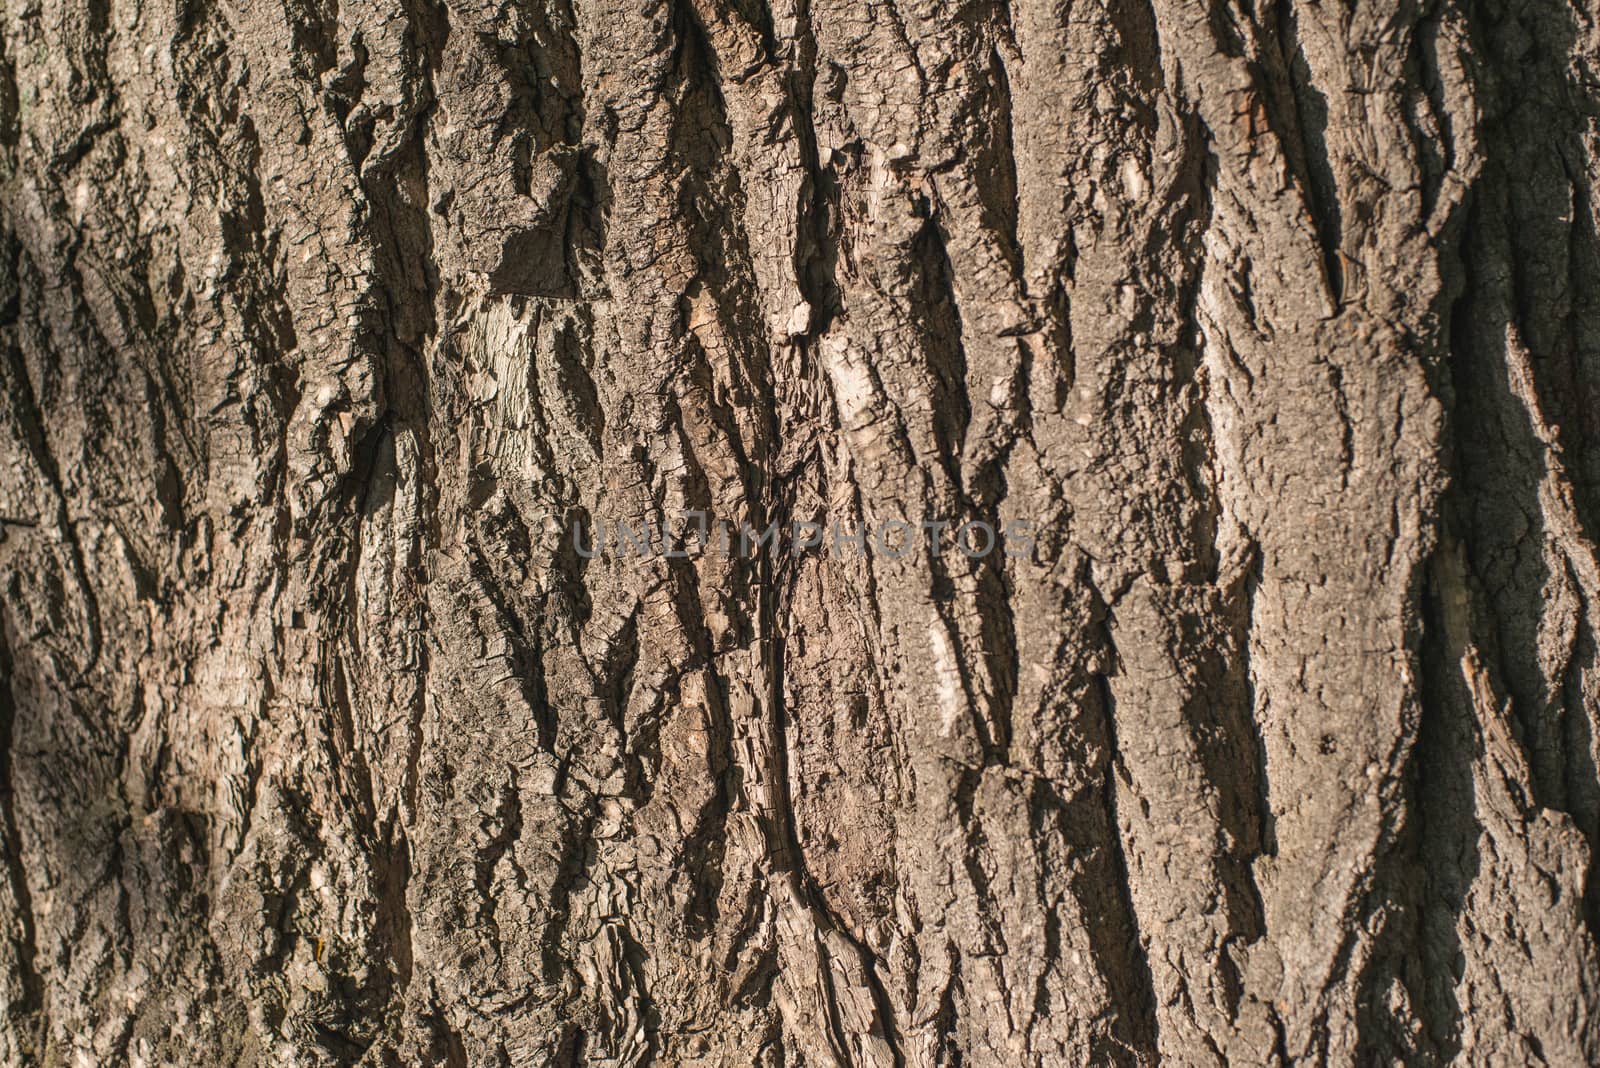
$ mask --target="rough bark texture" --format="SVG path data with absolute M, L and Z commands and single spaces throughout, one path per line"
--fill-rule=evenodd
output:
M 1600 1064 L 1600 555 L 1600 32 L 1589 4 L 1559 0 L 291 0 L 5 0 L 0 39 L 0 1059 L 3 1065 L 901 1065 Z M 910 550 L 581 555 L 570 527 L 672 519 L 686 507 L 734 524 L 1033 523 L 1032 554 L 967 557 L 945 539 Z

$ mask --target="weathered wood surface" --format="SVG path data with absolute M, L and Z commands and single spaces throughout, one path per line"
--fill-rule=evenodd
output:
M 0 1055 L 3 1065 L 1133 1065 L 1600 1064 L 1595 849 L 1600 832 L 1600 238 L 1600 33 L 1589 5 L 1550 0 L 1013 0 L 1009 3 L 870 0 L 406 0 L 5 0 L 0 42 Z M 931 547 L 582 556 L 570 528 L 670 521 L 686 508 L 735 525 L 953 523 Z M 962 522 L 1035 531 L 1031 553 L 966 556 L 948 538 Z

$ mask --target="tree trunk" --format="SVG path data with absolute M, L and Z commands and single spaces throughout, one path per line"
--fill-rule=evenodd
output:
M 1015 0 L 999 3 L 707 0 L 6 1 L 0 39 L 0 1062 L 6 1065 L 900 1066 L 1600 1064 L 1600 236 L 1600 28 L 1585 5 L 1548 0 Z

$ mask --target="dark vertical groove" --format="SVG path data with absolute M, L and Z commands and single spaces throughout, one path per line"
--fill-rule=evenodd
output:
M 1343 303 L 1346 285 L 1341 252 L 1342 224 L 1338 190 L 1327 148 L 1328 101 L 1313 83 L 1307 60 L 1298 37 L 1298 18 L 1292 0 L 1265 0 L 1274 6 L 1276 36 L 1282 68 L 1267 71 L 1268 86 L 1263 87 L 1269 98 L 1286 95 L 1279 119 L 1280 141 L 1304 193 L 1305 203 L 1315 227 L 1332 304 L 1336 309 Z M 1281 79 L 1282 90 L 1275 84 Z
M 1461 949 L 1458 927 L 1468 891 L 1479 867 L 1478 843 L 1483 831 L 1476 817 L 1476 793 L 1471 770 L 1483 751 L 1473 718 L 1472 701 L 1459 672 L 1464 649 L 1459 620 L 1448 619 L 1447 599 L 1460 598 L 1465 592 L 1461 558 L 1453 539 L 1448 533 L 1429 566 L 1420 599 L 1422 635 L 1419 648 L 1421 721 L 1407 770 L 1412 784 L 1410 794 L 1415 823 L 1411 836 L 1416 848 L 1414 861 L 1422 878 L 1417 904 L 1420 961 L 1425 979 L 1420 1011 L 1441 1060 L 1449 1063 L 1461 1050 L 1462 1010 L 1454 989 L 1462 977 L 1458 965 Z
M 1113 987 L 1120 987 L 1115 1025 L 1126 1029 L 1129 1045 L 1154 1056 L 1158 1048 L 1159 1024 L 1154 980 L 1132 896 L 1132 883 L 1121 832 L 1118 810 L 1116 775 L 1125 773 L 1118 741 L 1115 700 L 1109 680 L 1117 668 L 1118 656 L 1111 632 L 1111 611 L 1100 592 L 1089 582 L 1095 622 L 1104 663 L 1092 678 L 1105 746 L 1103 781 L 1098 790 L 1107 833 L 1103 846 L 1111 860 L 1110 886 L 1099 890 L 1113 897 L 1120 923 L 1110 925 L 1110 932 L 1093 925 L 1089 933 L 1103 951 L 1102 964 Z M 1118 927 L 1126 927 L 1126 941 L 1121 945 L 1105 943 L 1106 934 L 1116 935 Z M 1090 899 L 1084 902 L 1091 910 L 1100 903 Z M 1089 581 L 1087 566 L 1082 576 Z
M 1558 286 L 1571 276 L 1562 260 L 1569 250 L 1549 243 L 1554 205 L 1574 206 L 1563 156 L 1573 150 L 1585 120 L 1574 101 L 1600 108 L 1600 93 L 1570 80 L 1564 62 L 1576 32 L 1568 14 L 1516 5 L 1501 19 L 1476 4 L 1472 26 L 1475 49 L 1480 56 L 1483 167 L 1470 195 L 1458 270 L 1462 289 L 1450 316 L 1450 385 L 1454 395 L 1455 458 L 1465 560 L 1482 593 L 1474 638 L 1484 652 L 1497 687 L 1509 695 L 1530 769 L 1531 789 L 1539 804 L 1567 811 L 1570 774 L 1563 738 L 1564 698 L 1560 679 L 1546 678 L 1540 662 L 1551 554 L 1585 553 L 1584 546 L 1571 544 L 1543 507 L 1542 488 L 1563 474 L 1559 455 L 1545 444 L 1539 423 L 1546 409 L 1563 414 L 1557 421 L 1581 459 L 1585 446 L 1573 428 L 1575 412 L 1566 399 L 1575 355 L 1561 343 L 1571 328 L 1571 294 Z M 1513 379 L 1521 360 L 1509 348 L 1518 338 L 1529 350 L 1533 397 L 1520 397 Z M 1593 826 L 1585 828 L 1593 848 L 1600 846 Z M 1581 485 L 1567 484 L 1579 501 L 1581 522 Z M 1581 224 L 1571 218 L 1563 236 Z
M 1134 1047 L 1154 1053 L 1158 1046 L 1159 1025 L 1153 976 L 1132 896 L 1132 882 L 1122 838 L 1118 809 L 1116 775 L 1126 774 L 1116 738 L 1115 703 L 1107 676 L 1099 673 L 1095 678 L 1105 725 L 1107 751 L 1103 785 L 1100 790 L 1101 802 L 1105 815 L 1107 835 L 1105 845 L 1112 862 L 1112 882 L 1119 910 L 1128 930 L 1128 942 L 1122 952 L 1110 945 L 1106 967 L 1112 982 L 1124 986 L 1116 1022 L 1128 1030 L 1129 1038 Z
M 17 755 L 13 744 L 17 711 L 13 689 L 14 667 L 8 638 L 9 622 L 0 612 L 0 850 L 4 851 L 3 866 L 17 910 L 15 918 L 22 935 L 18 958 L 23 999 L 16 1012 L 23 1040 L 32 1039 L 32 1056 L 43 1057 L 46 1031 L 44 980 L 39 970 L 34 909 L 26 875 L 26 861 L 18 827 L 15 802 L 15 771 Z
M 0 357 L 5 363 L 0 369 L 0 381 L 7 385 L 7 395 L 12 405 L 16 428 L 45 481 L 45 489 L 54 499 L 54 522 L 57 534 L 64 545 L 73 580 L 81 597 L 86 649 L 82 662 L 75 665 L 76 685 L 83 685 L 98 663 L 103 643 L 102 624 L 98 597 L 89 578 L 82 545 L 69 506 L 66 486 L 48 440 L 46 414 L 41 408 L 22 352 L 11 336 L 0 337 Z M 31 284 L 36 297 L 41 289 L 39 280 L 23 278 L 24 253 L 8 232 L 4 236 L 6 257 L 21 289 Z M 82 281 L 72 270 L 74 284 L 72 290 L 75 320 L 82 317 L 80 306 Z

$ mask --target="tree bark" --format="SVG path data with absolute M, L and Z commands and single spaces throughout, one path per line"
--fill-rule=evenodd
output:
M 0 36 L 0 1055 L 3 1065 L 943 1066 L 1600 1064 L 1600 881 L 1600 27 L 1588 5 L 1548 0 L 1010 0 L 953 4 L 886 0 L 296 0 L 6 0 Z M 631 546 L 619 528 L 682 534 L 684 512 L 703 513 L 710 537 Z

